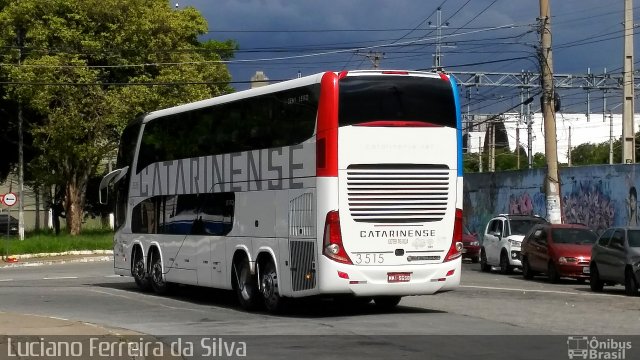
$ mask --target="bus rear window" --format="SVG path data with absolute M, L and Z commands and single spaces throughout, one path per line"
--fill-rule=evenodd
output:
M 359 76 L 347 77 L 340 80 L 339 99 L 339 126 L 354 125 L 379 121 L 412 121 L 423 122 L 438 126 L 450 127 L 455 128 L 457 122 L 453 92 L 450 83 L 439 78 L 412 77 L 406 76 Z

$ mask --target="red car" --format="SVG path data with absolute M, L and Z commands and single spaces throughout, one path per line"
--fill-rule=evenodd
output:
M 478 240 L 475 234 L 470 232 L 468 228 L 464 224 L 463 229 L 463 234 L 462 238 L 463 246 L 463 258 L 470 259 L 474 263 L 478 263 L 480 260 L 480 245 Z
M 528 279 L 539 273 L 545 273 L 551 282 L 555 283 L 562 277 L 567 277 L 577 279 L 581 281 L 588 279 L 590 275 L 589 266 L 592 248 L 598 237 L 596 233 L 586 226 L 578 224 L 540 224 L 533 227 L 525 237 L 522 243 L 521 251 L 522 269 L 523 276 Z

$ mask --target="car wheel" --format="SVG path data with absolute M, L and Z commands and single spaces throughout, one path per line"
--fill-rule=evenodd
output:
M 251 274 L 248 258 L 243 259 L 235 262 L 233 265 L 234 275 L 233 273 L 234 281 L 234 286 L 238 300 L 242 308 L 248 311 L 253 311 L 258 309 L 260 304 L 260 294 L 257 285 L 256 275 Z
M 533 279 L 534 275 L 530 267 L 529 260 L 528 262 L 528 257 L 524 256 L 522 260 L 522 273 L 524 278 L 529 280 L 532 279 Z
M 590 273 L 590 287 L 592 291 L 597 292 L 601 292 L 603 289 L 604 284 L 603 283 L 599 276 L 599 273 L 596 265 L 595 264 L 591 266 Z
M 549 262 L 548 267 L 547 274 L 550 282 L 555 284 L 559 282 L 560 278 L 560 274 L 559 274 L 555 265 L 553 262 Z
M 151 269 L 150 273 L 151 285 L 155 293 L 161 295 L 168 293 L 169 287 L 163 275 L 162 266 L 162 262 L 159 253 L 155 253 L 152 255 L 153 261 L 152 259 Z
M 374 297 L 375 306 L 382 310 L 390 310 L 397 306 L 401 300 L 401 296 L 382 296 L 378 297 Z
M 633 273 L 629 268 L 625 272 L 625 294 L 629 296 L 637 296 L 638 294 L 638 284 Z
M 500 258 L 500 273 L 503 274 L 510 274 L 512 270 L 511 266 L 509 265 L 509 261 L 508 256 L 506 252 L 502 252 Z
M 480 263 L 481 271 L 486 272 L 490 272 L 491 270 L 491 264 L 490 266 L 487 262 L 486 254 L 484 249 L 482 249 L 481 252 L 480 259 Z

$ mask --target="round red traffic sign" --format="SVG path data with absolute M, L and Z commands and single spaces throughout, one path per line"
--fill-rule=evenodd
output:
M 7 193 L 2 197 L 2 201 L 4 205 L 8 206 L 12 206 L 16 204 L 17 200 L 17 197 L 15 193 Z

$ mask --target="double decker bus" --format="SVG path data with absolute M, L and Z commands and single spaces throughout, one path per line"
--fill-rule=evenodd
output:
M 116 168 L 101 181 L 101 202 L 111 188 L 115 216 L 114 261 L 115 274 L 132 276 L 139 287 L 163 293 L 174 283 L 234 290 L 243 308 L 280 311 L 288 299 L 308 296 L 351 297 L 374 300 L 377 306 L 390 307 L 397 305 L 402 296 L 429 294 L 454 289 L 460 282 L 462 242 L 462 142 L 458 92 L 453 78 L 441 73 L 406 71 L 327 72 L 152 112 L 131 122 L 122 133 Z

